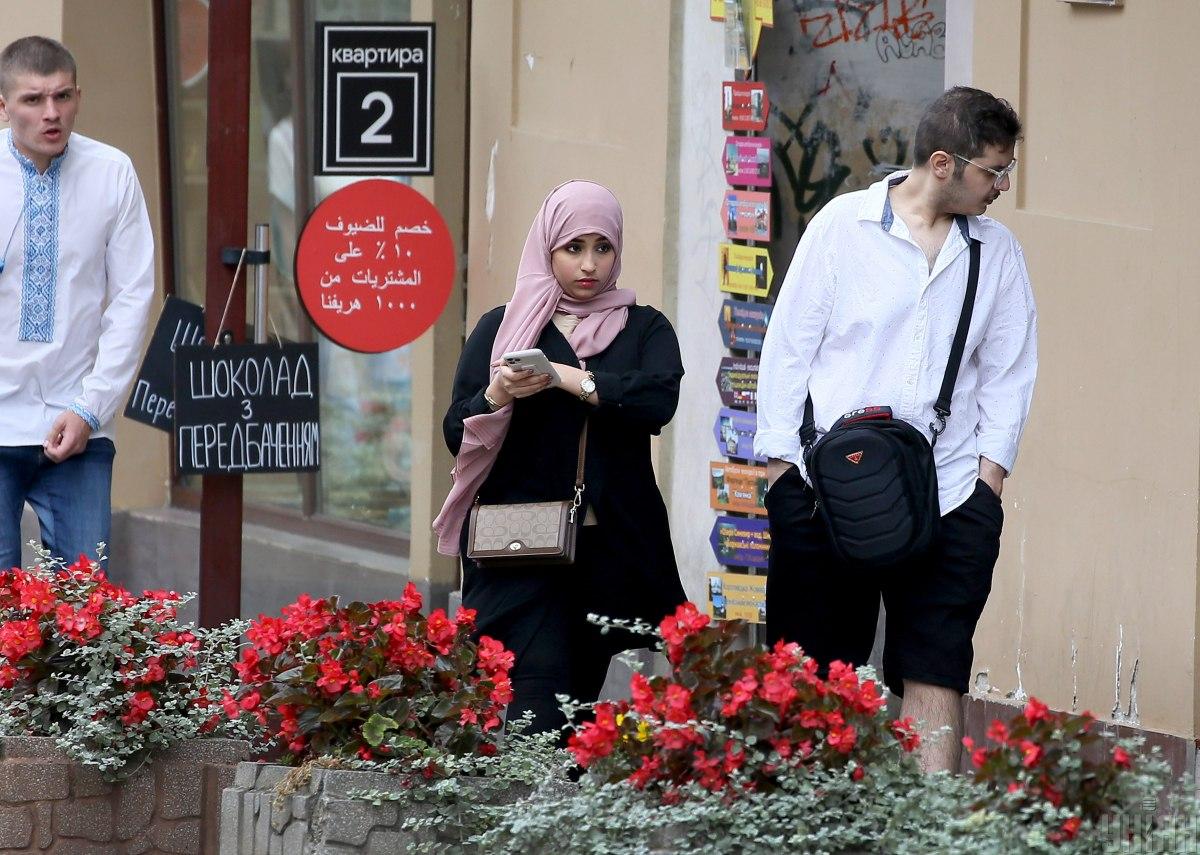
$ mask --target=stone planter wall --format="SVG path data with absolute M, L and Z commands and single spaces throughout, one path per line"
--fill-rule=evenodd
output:
M 47 855 L 215 855 L 218 847 L 220 792 L 232 782 L 237 763 L 249 758 L 249 746 L 242 741 L 219 739 L 191 741 L 162 754 L 122 784 L 107 784 L 96 770 L 73 761 L 50 738 L 0 737 L 0 853 L 37 853 Z
M 383 773 L 314 768 L 308 781 L 292 792 L 280 796 L 279 783 L 295 769 L 287 767 L 250 763 L 241 763 L 232 787 L 224 791 L 222 799 L 220 855 L 393 855 L 407 851 L 418 842 L 455 842 L 457 837 L 443 839 L 430 830 L 415 832 L 400 828 L 406 818 L 428 815 L 433 808 L 385 801 L 379 806 L 351 796 L 353 792 L 373 791 L 388 792 L 400 789 L 398 778 Z M 513 787 L 493 801 L 503 804 L 531 796 L 529 788 Z

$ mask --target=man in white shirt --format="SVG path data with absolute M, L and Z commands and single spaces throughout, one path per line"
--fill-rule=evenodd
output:
M 881 593 L 888 613 L 883 670 L 888 687 L 904 696 L 902 712 L 924 722 L 927 735 L 949 724 L 950 733 L 926 739 L 920 759 L 927 770 L 956 768 L 961 736 L 961 697 L 968 689 L 974 630 L 989 593 L 1003 520 L 1000 493 L 1014 462 L 1029 409 L 1036 372 L 1036 312 L 1021 247 L 1008 229 L 982 214 L 1009 185 L 1022 125 L 1010 104 L 983 91 L 956 86 L 931 104 L 917 127 L 914 168 L 830 201 L 808 224 L 778 295 L 761 358 L 755 449 L 768 460 L 768 508 L 772 538 L 767 591 L 768 638 L 796 641 L 823 666 L 834 660 L 863 665 L 873 645 Z M 803 466 L 799 430 L 810 393 L 819 435 L 843 414 L 864 406 L 883 405 L 931 438 L 935 407 L 966 290 L 970 239 L 981 242 L 980 278 L 966 345 L 952 399 L 951 416 L 934 449 L 941 517 L 937 542 L 922 558 L 874 572 L 842 566 L 831 552 Z
M 73 561 L 81 554 L 95 558 L 98 543 L 109 541 L 111 472 L 114 453 L 111 423 L 135 373 L 153 290 L 153 240 L 143 195 L 129 157 L 114 148 L 72 132 L 80 101 L 74 58 L 58 41 L 36 36 L 16 40 L 0 52 L 0 118 L 10 124 L 0 135 L 0 272 L 0 569 L 20 564 L 20 517 L 27 501 L 39 516 L 43 544 L 56 556 Z

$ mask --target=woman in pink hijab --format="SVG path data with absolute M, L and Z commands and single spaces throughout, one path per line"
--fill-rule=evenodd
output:
M 456 457 L 455 483 L 434 526 L 443 554 L 465 554 L 465 517 L 476 498 L 484 504 L 562 500 L 573 495 L 580 431 L 588 423 L 583 502 L 584 517 L 572 566 L 480 567 L 464 555 L 464 605 L 476 609 L 479 631 L 503 641 L 516 655 L 510 720 L 532 710 L 535 732 L 556 729 L 565 723 L 554 694 L 591 702 L 599 695 L 612 654 L 645 643 L 618 633 L 603 634 L 585 620 L 588 612 L 657 622 L 685 599 L 673 554 L 666 511 L 651 468 L 650 439 L 674 416 L 683 369 L 677 339 L 668 319 L 653 307 L 637 305 L 634 290 L 617 286 L 621 271 L 622 213 L 612 192 L 594 182 L 575 180 L 553 189 L 538 211 L 525 242 L 512 300 L 482 316 L 465 345 L 454 380 L 453 402 L 442 424 L 447 444 Z M 503 354 L 538 347 L 552 363 L 558 377 L 511 369 L 500 358 Z

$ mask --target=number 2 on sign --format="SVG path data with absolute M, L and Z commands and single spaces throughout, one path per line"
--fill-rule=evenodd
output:
M 363 144 L 392 144 L 392 134 L 381 134 L 380 131 L 391 118 L 394 110 L 392 99 L 385 93 L 381 91 L 372 91 L 363 99 L 362 108 L 365 112 L 374 104 L 381 104 L 384 110 L 379 116 L 362 134 L 360 139 Z

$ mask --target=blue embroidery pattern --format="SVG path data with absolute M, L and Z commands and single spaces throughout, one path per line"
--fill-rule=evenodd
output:
M 8 137 L 9 150 L 21 166 L 24 189 L 25 247 L 19 337 L 21 341 L 52 342 L 54 334 L 54 316 L 57 273 L 60 192 L 59 173 L 65 153 L 54 158 L 45 174 L 40 174 L 34 164 L 17 150 L 10 133 Z
M 88 424 L 92 431 L 98 431 L 100 426 L 97 417 L 84 407 L 77 403 L 72 403 L 68 409 L 80 417 Z

